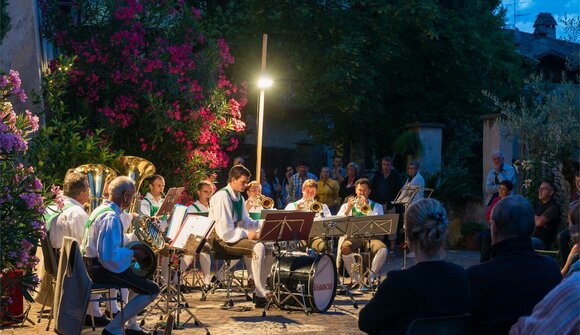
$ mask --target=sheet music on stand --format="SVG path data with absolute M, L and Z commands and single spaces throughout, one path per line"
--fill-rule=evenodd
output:
M 399 214 L 387 214 L 383 215 L 364 216 L 356 217 L 348 217 L 350 220 L 350 229 L 347 236 L 357 237 L 390 235 L 398 230 L 397 229 L 399 218 Z
M 175 237 L 169 246 L 169 247 L 179 249 L 184 249 L 191 252 L 199 253 L 205 244 L 213 230 L 215 225 L 215 221 L 207 217 L 193 214 L 188 214 Z
M 275 211 L 277 212 L 268 213 L 262 226 L 260 234 L 260 241 L 265 242 L 291 241 L 296 240 L 307 240 L 310 232 L 315 214 L 314 212 L 286 211 Z
M 172 215 L 171 215 L 168 227 L 166 231 L 166 235 L 169 239 L 174 240 L 185 219 L 187 212 L 188 207 L 180 204 L 176 204 L 174 208 Z
M 400 190 L 397 195 L 395 199 L 392 203 L 395 204 L 404 205 L 405 207 L 409 205 L 412 201 L 418 192 L 420 188 L 420 187 L 416 185 L 406 184 Z
M 346 216 L 330 216 L 332 217 L 316 218 L 313 222 L 312 227 L 310 231 L 310 237 L 326 236 L 331 237 L 339 237 L 348 234 L 350 225 L 350 218 Z
M 156 216 L 161 217 L 165 215 L 170 214 L 173 212 L 174 207 L 184 191 L 184 187 L 180 187 L 176 188 L 175 187 L 169 189 L 164 199 L 162 204 L 156 214 Z

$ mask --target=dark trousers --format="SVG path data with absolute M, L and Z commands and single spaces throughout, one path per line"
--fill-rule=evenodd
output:
M 154 282 L 144 277 L 139 276 L 129 269 L 126 270 L 120 273 L 116 273 L 109 271 L 102 267 L 92 268 L 89 274 L 94 283 L 98 283 L 116 285 L 123 288 L 127 288 L 138 294 L 142 294 L 156 296 L 160 291 L 159 286 Z

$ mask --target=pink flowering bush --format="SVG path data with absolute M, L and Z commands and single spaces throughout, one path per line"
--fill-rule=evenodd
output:
M 32 300 L 29 293 L 39 282 L 34 270 L 38 260 L 34 255 L 34 250 L 39 239 L 45 236 L 45 226 L 43 220 L 46 193 L 32 166 L 25 167 L 20 161 L 28 148 L 28 141 L 30 134 L 38 130 L 38 117 L 27 111 L 21 114 L 16 114 L 9 99 L 18 97 L 22 102 L 27 98 L 20 86 L 19 74 L 15 70 L 6 75 L 0 73 L 0 140 L 0 267 L 3 276 L 10 271 L 17 269 L 24 271 L 24 276 L 21 282 L 23 293 L 28 300 Z M 2 304 L 7 303 L 3 297 Z M 5 295 L 0 291 L 0 297 Z
M 112 149 L 149 159 L 168 180 L 168 185 L 185 185 L 192 192 L 197 181 L 207 178 L 216 170 L 228 166 L 228 153 L 238 147 L 237 135 L 245 130 L 241 110 L 246 103 L 245 87 L 237 87 L 229 80 L 226 71 L 234 61 L 226 41 L 206 38 L 201 29 L 201 12 L 182 0 L 134 0 L 103 2 L 84 0 L 73 0 L 69 7 L 56 0 L 38 0 L 43 16 L 42 28 L 45 36 L 67 57 L 74 57 L 74 61 L 69 67 L 56 60 L 50 65 L 50 76 L 67 70 L 68 83 L 65 104 L 70 118 L 79 115 L 88 119 L 88 128 L 104 128 Z

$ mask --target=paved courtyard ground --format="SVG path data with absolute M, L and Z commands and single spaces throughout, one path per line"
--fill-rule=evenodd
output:
M 214 335 L 227 334 L 266 334 L 270 335 L 285 334 L 363 334 L 358 329 L 358 314 L 360 310 L 371 298 L 371 294 L 363 294 L 355 296 L 359 309 L 355 309 L 350 301 L 346 296 L 338 295 L 335 300 L 335 304 L 326 312 L 307 315 L 303 312 L 279 310 L 275 308 L 270 309 L 266 317 L 262 317 L 262 310 L 256 310 L 251 302 L 247 302 L 243 296 L 238 294 L 234 297 L 235 307 L 229 310 L 223 310 L 221 306 L 225 299 L 225 293 L 220 291 L 209 295 L 206 301 L 200 301 L 201 291 L 195 291 L 185 295 L 190 311 L 206 326 L 210 334 Z M 28 322 L 22 327 L 8 327 L 0 328 L 0 333 L 8 335 L 39 335 L 47 333 L 55 333 L 51 326 L 50 332 L 46 332 L 47 319 L 42 319 L 40 324 L 33 325 Z M 479 253 L 472 251 L 456 251 L 452 250 L 447 252 L 447 260 L 466 267 L 478 263 Z M 185 325 L 184 329 L 174 329 L 171 334 L 206 334 L 205 329 L 190 322 Z M 403 265 L 403 258 L 400 254 L 397 258 L 391 258 L 385 266 L 387 271 L 401 269 Z M 158 310 L 146 319 L 144 329 L 153 330 L 160 319 Z M 40 304 L 33 304 L 29 316 L 36 323 Z M 100 327 L 93 331 L 89 328 L 85 328 L 81 334 L 98 335 L 102 334 Z M 190 315 L 183 311 L 180 316 L 181 321 L 185 321 Z M 414 263 L 413 258 L 408 258 L 408 267 Z M 158 334 L 163 334 L 163 330 L 159 330 Z

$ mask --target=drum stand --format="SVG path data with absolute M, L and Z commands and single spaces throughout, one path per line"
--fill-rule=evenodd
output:
M 143 325 L 147 316 L 151 313 L 154 308 L 158 308 L 166 316 L 165 329 L 165 333 L 170 334 L 172 329 L 184 329 L 184 327 L 192 318 L 194 321 L 194 326 L 201 326 L 206 330 L 206 335 L 210 335 L 208 328 L 190 311 L 189 306 L 181 291 L 182 272 L 179 268 L 182 260 L 183 252 L 178 253 L 176 249 L 171 249 L 169 272 L 167 283 L 163 288 L 157 301 L 146 314 L 140 324 Z M 184 322 L 180 322 L 181 311 L 185 311 L 190 316 Z M 159 328 L 163 328 L 164 324 L 163 322 L 158 322 L 154 329 L 155 333 Z M 177 267 L 173 266 L 171 262 L 177 253 Z M 175 284 L 172 282 L 173 270 L 177 276 L 177 280 Z M 165 308 L 161 307 L 162 300 L 165 299 Z M 175 303 L 172 307 L 169 306 L 170 301 Z M 164 316 L 159 316 L 162 321 Z
M 305 313 L 307 315 L 312 312 L 312 308 L 307 307 L 305 293 L 306 289 L 305 284 L 299 282 L 297 288 L 299 292 L 301 299 L 297 298 L 295 293 L 290 290 L 281 282 L 280 273 L 280 266 L 283 255 L 278 242 L 275 242 L 275 246 L 274 255 L 277 261 L 277 267 L 275 271 L 273 271 L 272 280 L 273 287 L 270 295 L 262 313 L 262 317 L 266 317 L 266 312 L 273 303 L 280 309 L 284 307 L 288 308 L 291 307 L 285 304 L 288 300 L 293 299 L 299 306 L 290 306 L 295 309 L 302 309 Z M 283 299 L 281 297 L 282 292 L 288 295 Z
M 328 241 L 328 245 L 326 249 L 329 256 L 336 262 L 336 256 L 333 252 L 334 248 L 334 236 L 335 222 L 329 222 L 327 227 L 328 233 L 326 236 L 326 240 Z M 337 267 L 337 289 L 342 290 L 348 296 L 352 303 L 354 309 L 358 309 L 358 304 L 355 299 L 351 291 L 347 286 L 343 284 Z M 336 308 L 336 298 L 333 302 L 334 307 Z M 339 247 L 341 246 L 336 246 Z

